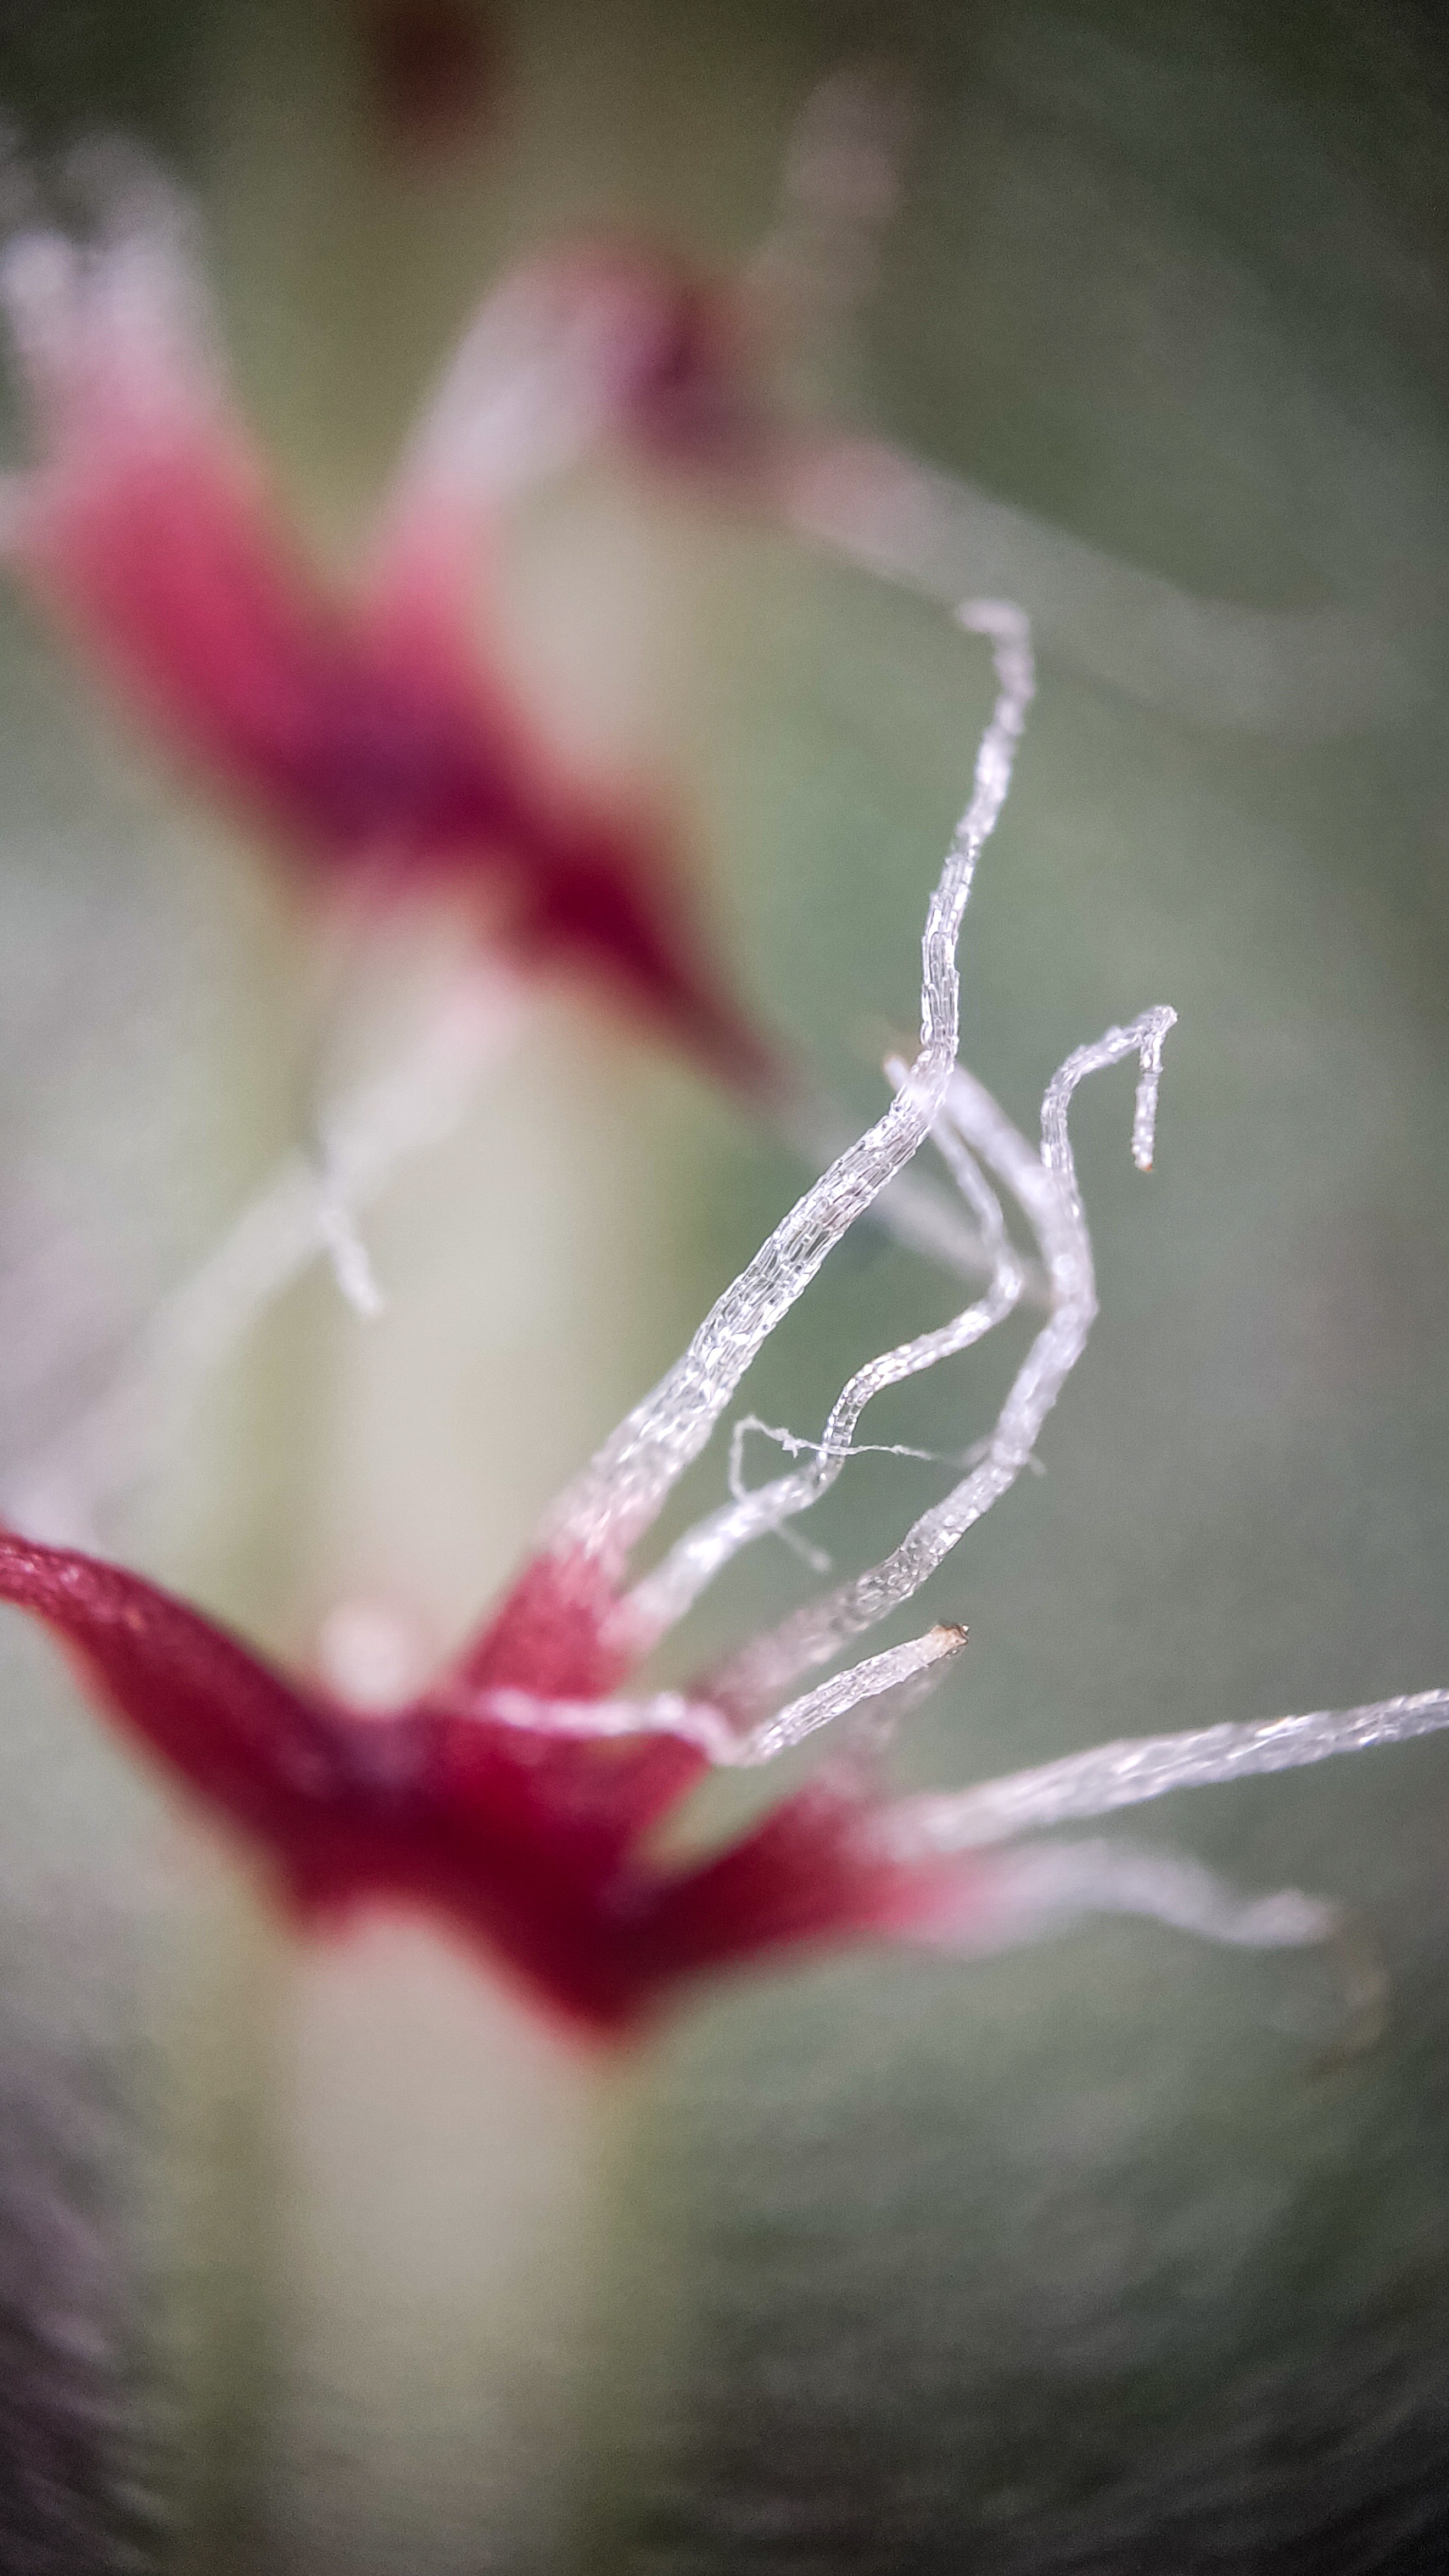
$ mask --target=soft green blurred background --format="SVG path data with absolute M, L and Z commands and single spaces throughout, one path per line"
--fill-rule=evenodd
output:
M 530 0 L 489 18 L 493 85 L 462 148 L 419 161 L 380 135 L 357 10 L 72 6 L 0 11 L 0 100 L 30 143 L 121 124 L 198 190 L 239 391 L 319 543 L 346 558 L 417 397 L 484 282 L 533 240 L 606 220 L 730 263 L 769 228 L 790 121 L 821 73 L 885 49 L 915 78 L 921 121 L 879 292 L 827 364 L 836 403 L 1011 507 L 989 582 L 1021 585 L 1048 631 L 1028 748 L 967 924 L 965 1051 L 1023 1121 L 1067 1048 L 1156 999 L 1178 1005 L 1154 1177 L 1132 1174 L 1124 1077 L 1083 1096 L 1077 1125 L 1104 1300 L 1098 1334 L 1027 1479 L 931 1587 L 973 1643 L 899 1756 L 910 1783 L 957 1783 L 1113 1735 L 1346 1702 L 1449 1681 L 1445 629 L 1445 54 L 1432 13 L 1403 7 L 725 7 Z M 1204 1952 L 1161 1930 L 1114 1923 L 994 1964 L 866 1957 L 719 1987 L 618 2068 L 585 2068 L 425 1929 L 388 1926 L 303 1957 L 268 1923 L 244 1872 L 103 1734 L 40 1637 L 7 1616 L 0 1849 L 0 2489 L 6 2568 L 634 2571 L 1430 2571 L 1449 2534 L 1446 1746 L 1171 1801 L 1147 1826 L 1257 1886 L 1299 1881 L 1360 1910 L 1391 1978 L 1391 2025 L 1374 2052 L 1325 2073 L 1339 2005 L 1321 1962 Z M 367 1330 L 310 1281 L 259 1332 L 115 1544 L 283 1651 L 303 1653 L 334 1601 L 381 1595 L 441 1650 L 506 1575 L 547 1495 L 658 1368 L 788 1201 L 800 1168 L 672 1065 L 560 999 L 454 1142 L 408 1174 L 368 1229 L 392 1308 Z M 911 1015 L 921 914 L 989 700 L 983 658 L 936 611 L 641 473 L 600 467 L 528 514 L 505 566 L 515 668 L 554 723 L 666 777 L 693 829 L 702 888 L 745 987 L 864 1118 L 879 1024 Z M 98 708 L 21 606 L 0 607 L 5 936 L 0 943 L 0 1420 L 19 1449 L 104 1361 L 296 1132 L 313 1007 L 302 929 L 271 876 Z M 841 1254 L 745 1391 L 756 1411 L 809 1433 L 856 1359 L 945 1312 L 947 1292 L 898 1251 Z M 1215 600 L 1213 668 L 1275 636 L 1262 723 L 1136 631 L 1141 584 L 1086 581 L 1100 559 Z M 1013 1354 L 1003 1345 L 890 1400 L 871 1436 L 955 1449 L 986 1427 Z M 845 1565 L 879 1549 L 936 1488 L 929 1468 L 861 1461 L 821 1532 Z M 783 1549 L 744 1566 L 689 1632 L 698 1654 L 796 1595 Z M 1354 687 L 1303 679 L 1304 617 L 1352 618 Z M 720 1492 L 713 1452 L 687 1502 Z

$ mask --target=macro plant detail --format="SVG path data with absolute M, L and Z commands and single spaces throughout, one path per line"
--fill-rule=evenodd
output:
M 1445 810 L 1442 40 L 1349 0 L 1295 40 L 1251 12 L 670 10 L 346 0 L 232 11 L 78 0 L 0 26 L 0 611 L 7 822 L 0 1229 L 0 1634 L 6 1654 L 0 2152 L 0 2563 L 41 2576 L 115 2564 L 388 2576 L 971 2568 L 974 2576 L 1421 2576 L 1448 2521 L 1442 1783 L 1449 1745 Z
M 216 1365 L 243 1326 L 319 1248 L 364 1315 L 381 1303 L 355 1217 L 398 1160 L 443 1128 L 515 1020 L 533 970 L 570 961 L 683 1042 L 705 1066 L 784 1110 L 799 1081 L 752 1031 L 682 922 L 662 835 L 559 775 L 487 660 L 476 604 L 502 518 L 525 492 L 611 440 L 927 590 L 965 505 L 909 458 L 783 406 L 768 379 L 791 325 L 835 321 L 869 282 L 875 235 L 893 207 L 905 105 L 888 83 L 842 75 L 810 99 L 790 152 L 778 227 L 738 279 L 713 281 L 638 245 L 587 241 L 519 268 L 484 300 L 414 434 L 353 598 L 337 598 L 305 566 L 228 407 L 180 200 L 117 146 L 74 156 L 64 178 L 89 227 L 78 238 L 34 216 L 15 227 L 0 277 L 41 455 L 7 483 L 0 531 L 9 565 L 160 735 L 266 827 L 314 892 L 372 919 L 454 883 L 475 898 L 484 951 L 400 1066 L 316 1118 L 316 1135 L 158 1319 L 127 1373 L 13 1492 L 0 1592 L 53 1627 L 104 1698 L 200 1799 L 263 1849 L 290 1904 L 311 1921 L 384 1899 L 431 1907 L 578 2022 L 621 2029 L 685 1976 L 791 1944 L 882 1934 L 990 1947 L 1095 1906 L 1149 1913 L 1231 1941 L 1296 1944 L 1328 1937 L 1333 1909 L 1294 1892 L 1242 1901 L 1188 1861 L 1096 1843 L 1015 1846 L 1016 1836 L 1202 1781 L 1289 1765 L 1449 1722 L 1440 1692 L 1332 1714 L 1111 1745 L 959 1794 L 891 1801 L 877 1778 L 889 1726 L 958 1655 L 966 1632 L 950 1624 L 795 1690 L 905 1604 L 1021 1473 L 1093 1324 L 1097 1293 L 1066 1121 L 1078 1082 L 1123 1060 L 1140 1065 L 1132 1153 L 1149 1167 L 1169 1008 L 1152 1009 L 1067 1058 L 1044 1095 L 1041 1146 L 1029 1145 L 958 1058 L 957 938 L 979 854 L 1000 812 L 1035 681 L 1026 616 L 1001 602 L 969 600 L 956 617 L 991 645 L 1000 693 L 924 932 L 920 1054 L 888 1065 L 893 1104 L 815 1180 L 705 1320 L 688 1349 L 555 1504 L 514 1590 L 452 1667 L 406 1704 L 368 1712 L 269 1666 L 184 1603 L 59 1539 L 83 1533 L 138 1448 L 161 1437 L 168 1378 Z M 992 1433 L 888 1557 L 742 1645 L 683 1692 L 640 1687 L 640 1666 L 741 1548 L 791 1528 L 843 1473 L 873 1397 L 952 1358 L 1027 1306 L 1045 1310 Z M 779 1433 L 796 1463 L 750 1491 L 735 1426 L 728 1499 L 632 1580 L 628 1561 L 726 1410 L 753 1358 L 850 1228 L 874 1215 L 985 1286 L 950 1325 L 907 1339 L 852 1374 L 816 1441 Z M 712 1766 L 762 1765 L 832 1723 L 847 1748 L 737 1845 L 692 1868 L 652 1858 L 648 1837 Z M 930 1139 L 962 1205 L 954 1224 L 903 1172 Z M 1003 1196 L 1032 1239 L 1017 1247 Z
M 0 1593 L 54 1630 L 97 1695 L 194 1796 L 259 1849 L 302 1922 L 335 1922 L 376 1903 L 421 1905 L 506 1967 L 557 2014 L 599 2034 L 625 2031 L 683 1980 L 788 1948 L 882 1936 L 984 1950 L 1035 1936 L 1085 1912 L 1120 1909 L 1248 1947 L 1304 1946 L 1335 1935 L 1335 1908 L 1294 1890 L 1243 1898 L 1189 1859 L 1098 1841 L 1017 1844 L 1016 1836 L 1200 1783 L 1293 1765 L 1449 1724 L 1449 1692 L 1346 1711 L 1111 1745 L 962 1793 L 891 1800 L 878 1785 L 884 1733 L 961 1650 L 965 1629 L 941 1624 L 791 1695 L 792 1687 L 903 1606 L 1025 1469 L 1097 1312 L 1092 1259 L 1068 1130 L 1069 1102 L 1083 1078 L 1127 1060 L 1139 1064 L 1133 1159 L 1150 1169 L 1163 1048 L 1176 1014 L 1160 1005 L 1070 1055 L 1046 1088 L 1040 1147 L 1031 1146 L 958 1059 L 957 941 L 978 858 L 1002 808 L 1035 679 L 1025 619 L 1009 605 L 968 602 L 960 621 L 992 645 L 999 695 L 924 930 L 920 1052 L 888 1067 L 895 1096 L 881 1118 L 806 1191 L 702 1323 L 686 1351 L 552 1507 L 513 1591 L 448 1672 L 403 1706 L 366 1712 L 271 1666 L 201 1614 L 126 1569 L 10 1531 L 0 1538 Z M 789 1438 L 803 1462 L 760 1488 L 734 1492 L 630 1585 L 627 1561 L 720 1421 L 753 1359 L 839 1243 L 929 1139 L 934 1139 L 992 1258 L 987 1289 L 949 1325 L 908 1339 L 852 1374 L 816 1443 Z M 968 1349 L 1021 1305 L 1028 1271 L 1002 1211 L 1003 1193 L 1027 1223 L 1047 1307 L 991 1433 L 955 1484 L 881 1561 L 742 1645 L 684 1692 L 638 1690 L 637 1668 L 738 1550 L 806 1512 L 845 1468 L 872 1396 Z M 846 1747 L 739 1841 L 693 1866 L 655 1858 L 647 1837 L 713 1766 L 761 1766 L 831 1725 Z
M 621 795 L 564 769 L 498 672 L 489 566 L 505 520 L 522 497 L 611 445 L 842 560 L 950 606 L 984 575 L 1038 607 L 1056 651 L 1146 701 L 1184 705 L 1218 723 L 1339 729 L 1385 688 L 1410 685 L 1369 623 L 1332 612 L 1273 618 L 1190 598 L 1098 557 L 788 393 L 790 359 L 836 332 L 873 284 L 880 235 L 896 208 L 910 99 L 897 79 L 868 70 L 836 73 L 807 98 L 787 151 L 776 222 L 742 271 L 714 277 L 644 242 L 589 238 L 536 254 L 485 296 L 418 423 L 350 594 L 323 580 L 284 521 L 228 397 L 187 205 L 148 165 L 114 142 L 73 153 L 55 182 L 75 231 L 44 212 L 35 180 L 12 163 L 0 284 L 39 455 L 3 485 L 0 555 L 153 734 L 257 825 L 312 900 L 346 987 L 364 946 L 380 954 L 399 909 L 459 897 L 477 925 L 474 948 L 397 1057 L 365 1081 L 310 1101 L 305 1135 L 205 1262 L 164 1301 L 95 1402 L 38 1455 L 11 1462 L 0 1496 L 40 1534 L 95 1539 L 114 1495 L 163 1451 L 192 1394 L 299 1272 L 325 1257 L 346 1300 L 365 1317 L 385 1305 L 359 1220 L 399 1167 L 454 1128 L 484 1073 L 515 1040 L 543 975 L 557 969 L 677 1041 L 702 1070 L 724 1077 L 815 1161 L 838 1152 L 848 1131 L 780 1041 L 754 1028 L 687 922 L 678 846 L 652 790 Z M 875 1221 L 965 1281 L 988 1275 L 989 1248 L 950 1198 L 908 1172 L 881 1197 Z M 1107 601 L 1153 648 L 1129 669 L 1097 642 Z

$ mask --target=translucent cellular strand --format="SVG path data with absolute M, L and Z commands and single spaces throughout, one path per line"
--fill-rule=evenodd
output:
M 835 1401 L 819 1441 L 803 1466 L 735 1499 L 699 1523 L 629 1595 L 630 1625 L 641 1639 L 655 1639 L 677 1622 L 718 1572 L 742 1548 L 811 1507 L 833 1485 L 851 1454 L 860 1416 L 875 1395 L 969 1348 L 1012 1312 L 1022 1293 L 1023 1269 L 1006 1233 L 1000 1203 L 970 1154 L 962 1156 L 959 1173 L 963 1193 L 974 1210 L 993 1261 L 993 1280 L 987 1295 L 943 1327 L 921 1334 L 868 1362 L 851 1377 Z
M 938 1679 L 942 1666 L 954 1659 L 967 1642 L 967 1630 L 957 1624 L 940 1624 L 903 1644 L 866 1658 L 774 1712 L 743 1734 L 732 1728 L 733 1750 L 729 1758 L 734 1767 L 752 1767 L 774 1760 L 835 1720 L 912 1682 Z
M 714 1767 L 724 1767 L 735 1761 L 735 1736 L 726 1719 L 707 1703 L 677 1692 L 663 1691 L 639 1697 L 589 1700 L 545 1699 L 520 1688 L 506 1687 L 472 1693 L 450 1692 L 446 1703 L 448 1716 L 515 1728 L 538 1737 L 607 1741 L 663 1734 L 696 1747 Z
M 1135 1097 L 1131 1147 L 1134 1164 L 1143 1173 L 1152 1169 L 1163 1045 L 1178 1016 L 1170 1006 L 1159 1006 L 1142 1014 L 1127 1029 L 1112 1027 L 1101 1039 L 1073 1051 L 1053 1077 L 1042 1102 L 1043 1158 L 1064 1192 L 1077 1223 L 1084 1228 L 1084 1215 L 1067 1123 L 1071 1098 L 1083 1079 L 1095 1071 L 1104 1070 L 1136 1052 L 1141 1069 Z
M 826 77 L 806 98 L 785 151 L 778 222 L 742 273 L 743 291 L 781 309 L 788 322 L 794 373 L 799 373 L 799 350 L 822 346 L 874 284 L 881 234 L 896 214 L 901 192 L 900 162 L 914 124 L 914 98 L 900 74 L 882 66 L 857 64 Z M 965 1281 L 992 1280 L 996 1269 L 993 1247 L 963 1221 L 960 1210 L 916 1173 L 907 1170 L 890 1183 L 874 1210 L 875 1222 L 906 1248 Z M 787 1116 L 787 1129 L 810 1159 L 834 1160 L 850 1141 L 829 1102 L 807 1102 Z M 955 613 L 966 580 L 938 599 Z M 1041 1282 L 1028 1274 L 1027 1294 L 1035 1296 Z M 849 542 L 838 550 L 858 560 Z
M 957 1793 L 905 1798 L 881 1813 L 873 1828 L 897 1858 L 961 1851 L 1155 1799 L 1178 1789 L 1225 1782 L 1310 1765 L 1341 1754 L 1361 1752 L 1449 1728 L 1449 1690 L 1436 1690 L 1348 1708 L 1151 1737 L 1122 1739 Z
M 1302 1947 L 1331 1941 L 1344 1930 L 1340 1908 L 1295 1888 L 1247 1896 L 1193 1858 L 1125 1843 L 1068 1840 L 1004 1849 L 1023 1822 L 1021 1810 L 979 1813 L 960 1832 L 952 1829 L 944 1811 L 962 1811 L 976 1792 L 963 1799 L 916 1797 L 863 1816 L 854 1837 L 863 1860 L 908 1866 L 970 1850 L 989 1852 L 989 1874 L 931 1894 L 897 1928 L 903 1937 L 955 1949 L 989 1951 L 1049 1937 L 1088 1915 L 1116 1913 L 1147 1918 L 1213 1942 L 1252 1948 Z M 807 1725 L 785 1710 L 744 1739 L 712 1703 L 670 1691 L 635 1700 L 546 1701 L 520 1690 L 492 1690 L 453 1705 L 451 1713 L 509 1725 L 534 1735 L 605 1741 L 660 1733 L 692 1745 L 717 1767 L 742 1767 L 766 1762 L 814 1728 L 931 1675 L 962 1649 L 965 1631 L 944 1626 L 859 1664 L 797 1704 L 815 1712 Z M 1069 1810 L 1044 1806 L 1029 1823 L 1060 1822 Z M 1438 1700 L 1440 1724 L 1449 1724 L 1449 1694 L 1437 1694 L 1414 1706 Z M 1021 1778 L 1024 1782 L 1068 1769 L 1064 1763 Z M 1362 1721 L 1380 1710 L 1341 1713 Z M 1323 1750 L 1354 1750 L 1348 1740 Z
M 937 1927 L 927 1922 L 914 1936 L 958 1947 L 1002 1948 L 1049 1936 L 1090 1914 L 1126 1914 L 1156 1921 L 1200 1938 L 1233 1946 L 1269 1949 L 1312 1946 L 1331 1940 L 1341 1930 L 1342 1916 L 1333 1905 L 1291 1887 L 1248 1897 L 1196 1860 L 1171 1853 L 1097 1840 L 1067 1840 L 991 1856 L 987 1900 L 955 1922 L 948 1917 Z
M 98 1515 L 145 1472 L 209 1374 L 227 1358 L 273 1301 L 321 1255 L 330 1258 L 343 1293 L 362 1314 L 376 1314 L 382 1302 L 358 1228 L 359 1216 L 404 1162 L 443 1140 L 461 1120 L 485 1067 L 511 1042 L 526 1009 L 525 993 L 507 972 L 473 969 L 406 1054 L 380 1075 L 358 1085 L 319 1116 L 315 1153 L 298 1148 L 286 1157 L 206 1259 L 157 1309 L 109 1386 L 84 1413 L 5 1479 L 5 1510 L 32 1536 L 79 1544 L 93 1537 Z
M 860 1663 L 746 1737 L 709 1700 L 667 1690 L 637 1699 L 551 1700 L 515 1688 L 449 1696 L 448 1713 L 512 1725 L 530 1733 L 585 1739 L 607 1739 L 663 1733 L 694 1745 L 715 1767 L 752 1767 L 773 1760 L 781 1750 L 836 1718 L 913 1684 L 955 1656 L 967 1641 L 964 1629 L 943 1625 Z
M 579 1549 L 619 1560 L 654 1520 L 670 1488 L 701 1448 L 759 1348 L 815 1276 L 828 1253 L 926 1139 L 940 1111 L 956 1056 L 959 1010 L 956 942 L 980 851 L 1000 814 L 1035 680 L 1028 631 L 1019 611 L 1005 603 L 971 602 L 958 611 L 962 624 L 990 639 L 1000 692 L 978 753 L 973 794 L 955 834 L 929 908 L 922 946 L 921 1052 L 887 1113 L 808 1189 L 702 1323 L 682 1358 L 628 1416 L 554 1506 L 543 1525 L 542 1544 L 556 1551 Z
M 1042 1425 L 1083 1348 L 1097 1309 L 1091 1246 L 1081 1208 L 1066 1120 L 1069 1099 L 1084 1076 L 1136 1054 L 1142 1066 L 1134 1116 L 1133 1151 L 1140 1168 L 1149 1167 L 1163 1041 L 1177 1015 L 1161 1005 L 1073 1054 L 1053 1078 L 1044 1102 L 1042 1155 L 1033 1156 L 977 1080 L 959 1067 L 947 1087 L 944 1116 L 1011 1186 L 1036 1233 L 1051 1287 L 1054 1308 L 1017 1374 L 982 1456 L 965 1479 L 915 1523 L 900 1546 L 876 1566 L 803 1608 L 711 1674 L 709 1690 L 738 1717 L 754 1717 L 797 1673 L 833 1659 L 841 1647 L 907 1601 L 966 1533 L 1012 1485 L 1031 1457 Z
M 947 1190 L 910 1167 L 886 1185 L 870 1214 L 872 1222 L 899 1244 L 953 1277 L 972 1284 L 991 1280 L 995 1267 L 994 1253 Z M 827 1101 L 817 1100 L 785 1113 L 783 1132 L 807 1159 L 818 1164 L 834 1160 L 852 1139 L 840 1114 Z M 1024 1264 L 1024 1301 L 1039 1306 L 1047 1304 L 1045 1284 L 1036 1262 Z

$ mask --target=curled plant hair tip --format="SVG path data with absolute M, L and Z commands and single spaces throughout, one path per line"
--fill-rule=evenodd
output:
M 1132 1155 L 1137 1169 L 1144 1173 L 1151 1171 L 1154 1163 L 1156 1118 L 1165 1039 L 1178 1022 L 1178 1014 L 1172 1006 L 1160 1005 L 1143 1015 L 1143 1025 L 1146 1032 L 1141 1057 L 1141 1071 L 1137 1088 L 1132 1137 Z

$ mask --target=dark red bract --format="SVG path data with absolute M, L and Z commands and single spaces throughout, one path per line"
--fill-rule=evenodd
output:
M 537 1558 L 449 1677 L 393 1713 L 362 1715 L 266 1663 L 214 1622 L 129 1570 L 0 1531 L 0 1596 L 39 1617 L 64 1641 L 88 1686 L 198 1800 L 264 1856 L 280 1895 L 303 1924 L 327 1925 L 379 1904 L 423 1908 L 524 1981 L 537 2000 L 598 2035 L 624 2033 L 681 1980 L 788 1947 L 912 1929 L 944 1895 L 959 1918 L 973 1865 L 956 1861 L 908 1866 L 873 1857 L 859 1829 L 869 1804 L 859 1791 L 817 1784 L 792 1797 L 738 1843 L 700 1865 L 676 1868 L 649 1857 L 646 1835 L 701 1779 L 705 1756 L 677 1736 L 574 1741 L 489 1715 L 489 1692 L 530 1690 L 542 1700 L 596 1696 L 618 1682 L 620 1657 L 600 1642 L 610 1598 L 590 1567 Z
M 530 970 L 561 963 L 583 970 L 734 1083 L 757 1089 L 774 1079 L 770 1055 L 726 992 L 688 928 L 676 840 L 648 799 L 585 783 L 552 754 L 486 655 L 481 597 L 498 516 L 512 495 L 616 426 L 690 410 L 701 373 L 692 296 L 655 261 L 609 249 L 561 255 L 522 272 L 485 305 L 456 357 L 384 514 L 377 560 L 351 596 L 318 578 L 275 506 L 210 366 L 190 344 L 195 281 L 164 209 L 88 253 L 49 233 L 21 239 L 0 268 L 45 453 L 8 491 L 3 551 L 70 636 L 204 782 L 237 798 L 313 885 L 393 902 L 440 885 L 476 891 L 486 935 Z
M 755 1086 L 767 1077 L 767 1054 L 692 950 L 656 825 L 612 819 L 556 774 L 502 688 L 417 600 L 348 609 L 316 585 L 272 517 L 243 460 L 190 434 L 172 441 L 153 432 L 97 457 L 85 479 L 68 475 L 31 507 L 19 553 L 67 627 L 171 743 L 271 829 L 317 884 L 357 883 L 385 900 L 432 885 L 475 884 L 488 895 L 490 934 L 531 966 L 572 958 L 734 1081 Z

